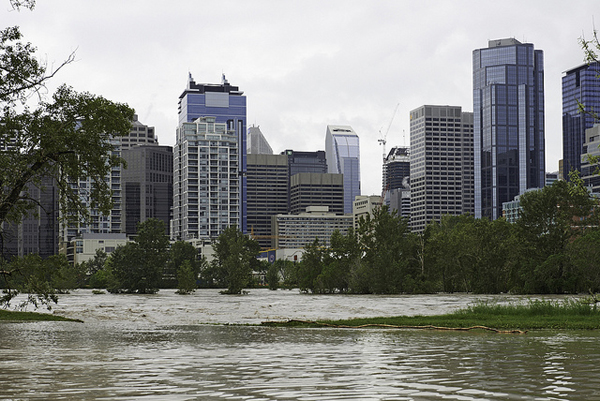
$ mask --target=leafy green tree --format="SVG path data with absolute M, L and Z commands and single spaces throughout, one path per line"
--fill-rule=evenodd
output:
M 109 291 L 113 292 L 146 293 L 156 293 L 159 288 L 168 255 L 168 247 L 169 243 L 164 222 L 153 218 L 138 224 L 137 231 L 137 236 L 134 241 L 119 247 L 112 252 L 107 262 L 111 278 Z
M 598 221 L 593 209 L 597 202 L 590 197 L 582 182 L 574 173 L 570 182 L 558 181 L 540 190 L 527 192 L 520 197 L 522 212 L 517 224 L 520 238 L 524 245 L 524 251 L 528 256 L 521 269 L 521 277 L 523 281 L 523 291 L 529 293 L 560 293 L 577 291 L 570 283 L 574 268 L 567 254 L 567 248 L 570 242 L 580 236 L 591 226 L 598 226 Z
M 64 84 L 48 99 L 45 93 L 46 82 L 65 66 L 74 60 L 74 54 L 52 71 L 36 58 L 34 45 L 24 42 L 19 27 L 10 27 L 0 30 L 0 149 L 0 228 L 19 221 L 38 205 L 29 193 L 29 188 L 43 189 L 42 178 L 52 178 L 59 188 L 62 216 L 71 222 L 90 217 L 82 199 L 89 197 L 91 206 L 107 214 L 111 208 L 111 190 L 104 178 L 112 168 L 121 165 L 121 160 L 115 153 L 110 141 L 112 137 L 125 135 L 129 132 L 134 111 L 126 105 L 112 102 L 100 96 L 77 92 Z M 31 284 L 44 277 L 48 277 L 47 266 L 60 267 L 53 262 L 36 262 L 25 267 L 22 261 L 3 262 L 2 276 L 7 289 L 3 301 L 7 305 L 17 292 L 12 290 L 22 283 L 31 283 L 25 286 L 30 291 L 42 291 L 37 299 L 44 303 L 55 299 L 51 281 L 47 285 Z M 90 176 L 92 180 L 87 193 L 74 192 L 69 182 Z M 31 0 L 11 0 L 13 8 L 33 8 L 35 2 Z M 32 265 L 43 270 L 38 274 L 31 269 Z M 36 96 L 38 105 L 33 105 Z
M 435 272 L 436 277 L 440 279 L 442 292 L 453 292 L 457 291 L 483 293 L 493 293 L 506 292 L 513 263 L 513 254 L 512 249 L 514 245 L 513 226 L 502 219 L 491 221 L 484 219 L 477 219 L 469 215 L 452 216 L 448 215 L 442 217 L 441 221 L 431 224 L 428 228 L 427 252 L 429 257 L 428 262 Z
M 253 267 L 258 264 L 256 257 L 260 251 L 260 247 L 257 241 L 244 234 L 235 226 L 232 226 L 225 229 L 214 242 L 212 246 L 215 253 L 215 258 L 212 262 L 216 277 L 222 280 L 220 284 L 228 288 L 222 293 L 229 294 L 240 294 L 243 288 L 250 283 Z
M 81 269 L 85 276 L 85 278 L 81 286 L 88 286 L 94 288 L 106 288 L 107 284 L 106 279 L 106 272 L 105 268 L 108 255 L 103 249 L 97 249 L 93 258 L 81 263 Z
M 473 269 L 476 256 L 472 254 L 475 250 L 474 225 L 474 219 L 470 216 L 453 216 L 447 215 L 442 217 L 440 222 L 434 222 L 427 227 L 428 233 L 427 252 L 438 276 L 442 284 L 441 291 L 448 292 L 463 291 L 467 292 L 471 290 L 469 271 Z
M 267 271 L 266 279 L 270 290 L 276 290 L 279 288 L 280 278 L 279 267 L 275 263 L 271 263 Z
M 353 229 L 351 227 L 346 234 L 339 233 L 339 230 L 334 231 L 330 239 L 331 244 L 329 249 L 323 250 L 323 265 L 321 273 L 317 278 L 318 285 L 320 292 L 330 293 L 341 292 L 348 292 L 350 288 L 351 272 L 359 268 L 361 255 L 362 252 L 356 236 Z
M 45 259 L 36 254 L 30 254 L 20 258 L 14 258 L 10 261 L 0 258 L 0 267 L 2 274 L 0 281 L 1 287 L 4 289 L 4 293 L 0 300 L 2 304 L 8 305 L 12 299 L 21 293 L 28 294 L 26 300 L 18 305 L 20 308 L 24 308 L 28 303 L 37 308 L 42 305 L 51 310 L 51 304 L 58 301 L 57 291 L 54 285 L 60 278 L 61 271 L 69 268 L 67 258 L 63 255 L 55 255 Z M 10 272 L 17 272 L 20 274 L 15 274 Z
M 289 289 L 294 288 L 298 286 L 298 268 L 299 264 L 288 260 L 281 259 L 277 259 L 273 264 L 277 268 L 278 274 L 281 279 L 282 286 Z
M 394 212 L 389 214 L 387 205 L 374 210 L 372 218 L 369 214 L 359 222 L 358 236 L 360 243 L 360 247 L 364 252 L 361 263 L 362 271 L 358 274 L 364 280 L 368 280 L 368 284 L 362 283 L 352 289 L 356 291 L 384 294 L 407 292 L 411 292 L 413 288 L 409 288 L 404 280 L 408 278 L 412 287 L 414 276 L 418 274 L 418 269 L 415 263 L 413 240 L 406 220 Z
M 191 243 L 183 241 L 176 241 L 171 246 L 169 253 L 169 257 L 166 265 L 162 283 L 164 288 L 174 288 L 177 284 L 177 277 L 179 269 L 185 261 L 188 261 L 197 279 L 202 264 L 205 260 L 198 260 L 198 251 Z
M 304 248 L 304 252 L 298 270 L 298 282 L 300 290 L 304 292 L 311 292 L 315 293 L 319 292 L 319 287 L 317 279 L 322 272 L 323 266 L 324 250 L 317 237 L 315 239 L 311 244 L 307 244 Z
M 186 259 L 179 266 L 177 270 L 177 293 L 183 295 L 189 294 L 195 291 L 197 287 L 197 279 L 198 275 L 196 270 L 190 261 Z
M 585 292 L 596 293 L 600 292 L 600 230 L 596 229 L 588 232 L 582 236 L 576 239 L 568 245 L 568 253 L 575 268 L 576 274 L 573 275 L 572 280 L 576 280 L 575 286 L 578 292 Z

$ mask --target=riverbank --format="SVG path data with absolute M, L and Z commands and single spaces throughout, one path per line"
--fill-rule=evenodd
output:
M 82 320 L 77 319 L 73 319 L 55 315 L 49 313 L 45 313 L 17 311 L 11 311 L 0 309 L 0 321 L 7 321 L 11 322 L 24 321 L 61 321 L 82 322 Z
M 394 328 L 453 329 L 463 330 L 469 328 L 475 328 L 496 331 L 522 331 L 548 329 L 583 330 L 595 330 L 600 329 L 600 310 L 595 303 L 591 303 L 586 300 L 566 300 L 562 301 L 540 300 L 531 300 L 526 303 L 502 305 L 494 303 L 480 302 L 449 314 L 426 316 L 403 316 L 313 321 L 292 319 L 284 322 L 262 322 L 264 326 L 279 327 L 328 327 L 351 328 L 380 327 Z

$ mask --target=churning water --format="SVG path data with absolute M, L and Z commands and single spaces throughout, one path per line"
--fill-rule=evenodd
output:
M 58 322 L 0 323 L 0 399 L 107 400 L 521 400 L 600 400 L 600 334 L 595 331 L 541 331 L 519 336 L 479 332 L 455 332 L 367 329 L 301 329 L 227 325 L 231 323 L 256 323 L 267 320 L 336 318 L 444 313 L 466 305 L 479 297 L 459 295 L 402 296 L 311 296 L 292 291 L 251 290 L 247 296 L 222 296 L 213 290 L 200 290 L 193 296 L 179 296 L 164 290 L 155 295 L 97 295 L 81 290 L 62 297 L 54 313 L 83 319 L 85 323 Z M 516 300 L 512 297 L 494 296 L 503 301 Z

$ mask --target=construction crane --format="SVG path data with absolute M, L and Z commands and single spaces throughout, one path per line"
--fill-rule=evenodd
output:
M 380 135 L 380 139 L 378 139 L 378 142 L 382 145 L 383 149 L 383 159 L 384 161 L 387 155 L 386 152 L 387 135 L 390 129 L 398 109 L 399 105 L 399 103 L 398 103 L 395 108 L 394 112 L 390 121 L 384 133 L 382 133 L 381 128 L 379 131 Z

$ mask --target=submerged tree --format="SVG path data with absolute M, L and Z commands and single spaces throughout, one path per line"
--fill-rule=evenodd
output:
M 235 226 L 232 226 L 225 229 L 219 236 L 212 245 L 215 253 L 215 258 L 212 262 L 212 267 L 216 275 L 221 280 L 221 285 L 227 287 L 225 294 L 240 294 L 242 290 L 251 280 L 252 268 L 258 264 L 256 257 L 260 251 L 260 247 L 257 241 L 244 234 Z
M 153 218 L 138 224 L 137 235 L 134 241 L 119 247 L 113 251 L 108 259 L 107 263 L 110 276 L 109 283 L 109 291 L 114 292 L 145 293 L 156 293 L 159 288 L 168 255 L 168 242 L 164 221 Z

